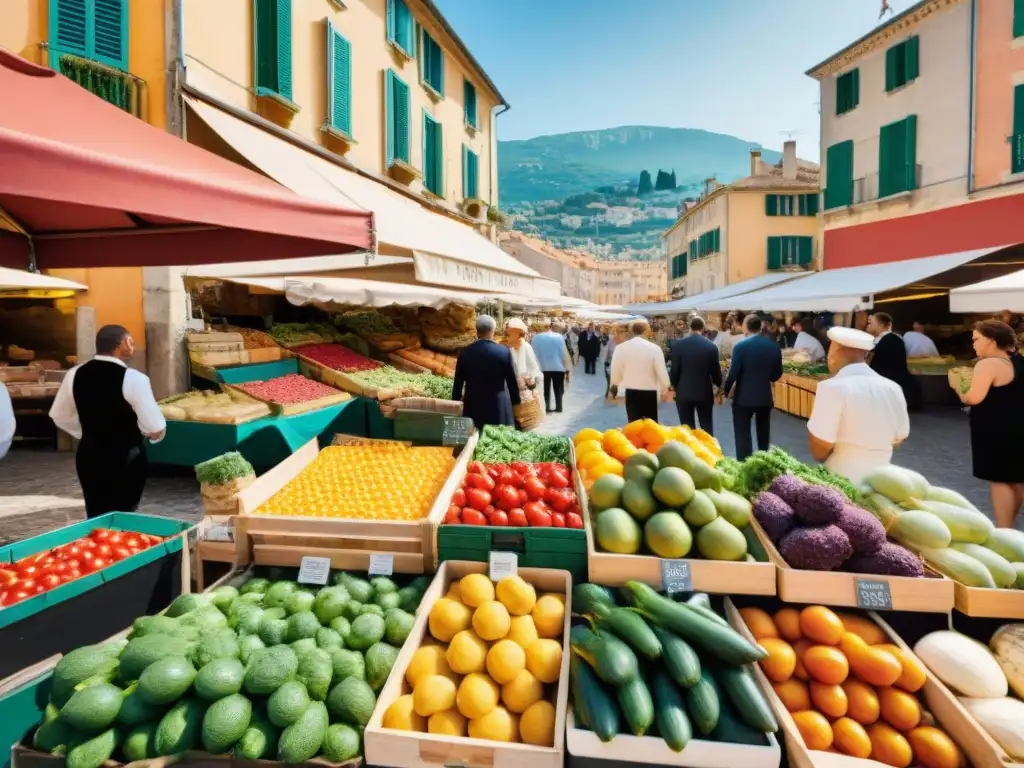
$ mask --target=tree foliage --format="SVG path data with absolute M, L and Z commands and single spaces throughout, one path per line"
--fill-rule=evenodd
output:
M 643 196 L 652 192 L 654 188 L 650 173 L 646 170 L 642 170 L 640 176 L 637 191 L 637 197 Z

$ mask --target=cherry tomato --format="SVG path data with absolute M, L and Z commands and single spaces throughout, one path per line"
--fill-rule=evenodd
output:
M 510 469 L 504 469 L 500 474 L 498 480 L 498 485 L 511 485 L 515 483 L 516 473 Z
M 113 532 L 108 529 L 96 529 L 90 533 L 90 538 L 99 542 L 104 542 L 108 541 Z
M 555 512 L 564 513 L 573 505 L 575 499 L 573 494 L 565 488 L 549 488 L 545 495 L 544 500 Z
M 88 550 L 81 553 L 80 561 L 82 565 L 82 570 L 88 570 L 88 565 L 94 561 L 96 557 L 96 553 Z
M 467 491 L 467 505 L 476 510 L 482 512 L 487 506 L 491 504 L 491 495 L 488 491 L 478 488 L 472 488 Z
M 41 584 L 37 584 L 33 587 L 32 594 L 35 595 L 42 594 L 47 589 Z
M 503 510 L 498 509 L 489 518 L 490 526 L 507 527 L 509 523 L 509 519 L 507 513 Z
M 559 512 L 553 512 L 551 515 L 551 522 L 553 527 L 562 528 L 566 527 L 566 522 L 564 514 Z
M 496 490 L 495 496 L 496 498 L 495 505 L 500 509 L 507 511 L 512 509 L 519 505 L 519 494 L 517 490 L 510 485 L 500 485 Z
M 55 574 L 46 574 L 40 580 L 40 585 L 44 587 L 45 590 L 49 590 L 61 584 L 62 580 L 60 576 Z
M 108 539 L 108 543 L 112 545 L 117 545 L 122 543 L 124 538 L 124 534 L 120 532 L 112 532 Z
M 22 578 L 31 577 L 35 576 L 39 571 L 39 567 L 34 564 L 19 567 L 19 574 Z
M 471 525 L 483 526 L 487 525 L 487 520 L 483 513 L 477 510 L 470 508 L 463 509 L 463 520 L 466 524 Z
M 452 504 L 447 511 L 445 518 L 445 523 L 452 524 L 459 524 L 462 522 L 461 515 L 462 508 L 456 504 Z
M 464 489 L 460 488 L 455 491 L 452 498 L 451 503 L 454 505 L 461 507 L 466 505 L 466 494 Z
M 552 517 L 550 512 L 542 502 L 536 501 L 532 501 L 527 504 L 524 509 L 529 525 L 533 527 L 550 527 L 552 524 Z
M 109 561 L 104 558 L 96 556 L 83 564 L 83 571 L 87 573 L 91 572 L 95 572 L 100 570 L 108 565 Z
M 79 543 L 73 543 L 64 549 L 64 553 L 67 557 L 72 558 L 77 558 L 83 553 L 83 549 Z
M 81 540 L 78 544 L 83 552 L 88 551 L 94 550 L 97 546 L 97 542 L 91 539 L 86 538 Z
M 82 574 L 79 569 L 73 569 L 68 572 L 66 579 L 66 581 L 72 581 L 81 578 Z
M 536 501 L 541 500 L 545 497 L 546 488 L 543 482 L 541 482 L 539 478 L 531 477 L 525 480 L 524 487 L 530 499 Z
M 110 558 L 112 556 L 113 548 L 110 544 L 101 544 L 96 547 L 95 552 L 96 557 Z
M 473 475 L 486 475 L 486 470 L 482 462 L 476 461 L 471 461 L 468 466 L 467 473 Z
M 18 581 L 18 574 L 13 571 L 5 570 L 0 572 L 0 588 L 4 588 L 9 587 Z
M 4 605 L 9 605 L 23 601 L 32 595 L 31 591 L 19 588 L 5 592 L 5 600 Z
M 526 527 L 529 524 L 524 510 L 520 507 L 516 507 L 508 512 L 508 521 L 510 526 Z
M 525 462 L 513 462 L 511 465 L 511 469 L 518 474 L 523 477 L 535 474 L 533 467 L 529 464 Z
M 77 571 L 81 571 L 81 564 L 80 560 L 76 559 L 70 559 L 65 562 L 69 572 Z
M 137 536 L 131 535 L 125 537 L 123 542 L 124 546 L 134 549 L 141 549 L 142 547 L 141 539 Z
M 133 555 L 134 551 L 126 546 L 122 545 L 113 547 L 113 556 L 114 560 L 122 560 Z
M 27 592 L 32 592 L 36 586 L 36 582 L 34 578 L 25 578 L 20 580 L 13 588 L 23 590 Z
M 549 485 L 558 488 L 568 488 L 570 485 L 570 480 L 568 474 L 560 469 L 551 470 L 547 481 Z
M 582 518 L 578 513 L 570 512 L 566 514 L 566 527 L 574 529 L 583 529 L 584 526 Z

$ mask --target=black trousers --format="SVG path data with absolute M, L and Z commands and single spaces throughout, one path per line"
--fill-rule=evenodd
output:
M 545 406 L 547 411 L 554 411 L 558 412 L 562 411 L 565 380 L 566 372 L 556 371 L 543 371 Z M 551 398 L 552 388 L 554 392 L 554 398 L 555 406 L 552 410 L 551 403 Z
M 148 472 L 148 461 L 144 450 L 140 449 L 130 457 L 112 456 L 105 452 L 90 448 L 84 444 L 80 444 L 76 454 L 76 468 L 83 494 L 87 517 L 92 518 L 115 511 L 132 512 L 136 510 L 143 494 Z
M 585 374 L 596 374 L 596 368 L 597 356 L 590 356 L 588 355 L 583 357 L 585 364 Z
M 625 402 L 627 421 L 631 422 L 641 419 L 648 418 L 658 421 L 658 393 L 653 390 L 637 390 L 625 389 Z
M 741 461 L 745 459 L 753 453 L 751 430 L 751 420 L 755 422 L 758 450 L 768 450 L 770 443 L 770 428 L 772 407 L 750 408 L 740 406 L 734 403 L 733 408 L 734 435 L 737 459 Z
M 680 423 L 692 429 L 696 428 L 695 413 L 701 429 L 713 436 L 713 400 L 707 401 L 698 401 L 679 399 L 676 403 Z

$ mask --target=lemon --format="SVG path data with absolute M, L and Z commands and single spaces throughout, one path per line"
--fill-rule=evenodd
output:
M 425 645 L 416 650 L 406 671 L 406 678 L 410 686 L 415 687 L 420 678 L 430 675 L 450 675 L 451 670 L 447 662 L 445 648 L 439 645 Z
M 457 690 L 454 681 L 448 677 L 441 675 L 429 675 L 419 680 L 413 691 L 413 704 L 415 712 L 423 718 L 452 708 L 455 704 Z
M 430 612 L 428 622 L 430 634 L 436 639 L 442 642 L 448 642 L 459 632 L 469 628 L 472 617 L 471 609 L 460 603 L 448 598 L 441 598 L 435 602 Z
M 427 729 L 429 733 L 460 737 L 466 736 L 467 722 L 465 717 L 456 710 L 453 709 L 442 712 L 438 712 L 430 716 L 427 725 Z
M 553 746 L 555 722 L 555 708 L 551 703 L 545 700 L 540 700 L 531 705 L 520 717 L 520 736 L 522 741 L 527 744 L 549 747 Z
M 417 714 L 414 708 L 414 695 L 406 694 L 397 698 L 388 708 L 385 712 L 382 719 L 382 726 L 386 728 L 409 731 L 426 731 L 426 722 L 425 718 Z
M 511 639 L 503 639 L 498 642 L 488 651 L 486 659 L 486 670 L 493 680 L 499 684 L 504 684 L 512 681 L 521 670 L 525 669 L 526 657 L 524 649 Z
M 459 590 L 462 603 L 470 607 L 475 608 L 489 601 L 493 601 L 495 592 L 493 583 L 486 574 L 468 574 L 459 583 Z
M 487 714 L 498 706 L 500 693 L 498 685 L 485 674 L 475 673 L 466 676 L 459 685 L 456 700 L 456 704 L 459 712 L 470 720 L 474 720 Z
M 528 670 L 524 669 L 520 671 L 512 681 L 502 686 L 501 693 L 501 701 L 510 712 L 521 713 L 543 697 L 543 684 Z
M 460 583 L 459 581 L 453 581 L 450 585 L 447 593 L 444 597 L 458 602 L 462 602 Z
M 516 616 L 523 616 L 530 613 L 536 602 L 536 592 L 533 586 L 529 584 L 518 576 L 508 576 L 500 580 L 496 587 L 496 596 L 498 601 L 505 606 L 509 614 Z
M 603 446 L 600 439 L 591 439 L 576 444 L 575 451 L 578 464 L 580 459 L 592 452 L 597 451 L 603 451 Z
M 446 653 L 446 661 L 451 670 L 458 674 L 466 674 L 484 671 L 488 648 L 487 644 L 482 640 L 471 630 L 464 630 L 455 635 L 450 644 Z
M 531 612 L 538 635 L 543 638 L 561 638 L 564 632 L 564 623 L 565 613 L 564 604 L 554 596 L 546 595 L 538 599 Z
M 522 616 L 513 616 L 511 619 L 509 632 L 506 638 L 514 642 L 524 649 L 538 639 L 539 635 L 531 615 L 526 615 Z
M 562 648 L 556 640 L 542 638 L 531 644 L 526 650 L 526 661 L 527 669 L 539 680 L 543 683 L 554 683 L 559 679 L 562 657 Z
M 565 602 L 565 595 L 560 593 L 543 593 L 540 597 L 552 597 L 556 599 L 564 606 Z
M 497 640 L 506 636 L 510 627 L 510 618 L 508 609 L 500 602 L 492 600 L 479 606 L 473 614 L 472 621 L 473 629 L 480 638 L 489 641 Z
M 513 742 L 517 740 L 518 732 L 518 718 L 502 707 L 498 706 L 484 716 L 475 720 L 471 720 L 468 727 L 469 737 L 475 738 L 506 742 Z
M 596 467 L 602 464 L 606 459 L 610 458 L 606 452 L 602 449 L 595 449 L 578 459 L 577 464 L 578 468 L 590 472 Z
M 602 439 L 602 433 L 596 429 L 587 427 L 579 430 L 573 438 L 573 442 L 577 446 L 584 442 Z

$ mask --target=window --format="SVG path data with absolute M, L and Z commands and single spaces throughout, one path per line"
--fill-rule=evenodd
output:
M 1024 0 L 1014 0 L 1013 7 L 1013 35 L 1015 38 L 1024 37 Z
M 803 216 L 816 216 L 818 212 L 818 193 L 809 193 L 807 194 L 802 194 L 798 196 L 798 215 Z
M 55 54 L 69 54 L 88 58 L 111 67 L 128 71 L 128 0 L 49 0 L 49 47 Z
M 859 103 L 859 69 L 856 68 L 838 77 L 836 83 L 836 116 L 841 115 L 854 109 Z
M 410 97 L 408 85 L 391 70 L 387 70 L 385 79 L 386 113 L 386 166 L 391 167 L 397 160 L 408 164 L 410 160 Z
M 327 96 L 327 122 L 331 128 L 349 137 L 352 135 L 351 114 L 351 43 L 342 36 L 328 19 L 327 28 L 327 81 L 328 85 Z
M 474 85 L 467 80 L 464 80 L 464 116 L 465 124 L 475 129 L 478 127 L 477 120 L 477 93 Z
M 404 0 L 387 0 L 386 14 L 387 20 L 387 40 L 411 58 L 414 54 L 415 35 L 414 30 L 414 18 Z
M 1011 173 L 1024 173 L 1024 85 L 1018 85 L 1014 87 L 1013 134 L 1010 138 L 1011 148 Z
M 428 113 L 424 112 L 423 135 L 423 174 L 424 187 L 430 192 L 440 197 L 444 197 L 443 162 L 443 139 L 441 123 L 432 118 Z
M 854 146 L 852 141 L 846 141 L 830 146 L 826 152 L 826 187 L 824 193 L 824 206 L 825 210 L 853 205 L 853 164 Z
M 886 52 L 886 63 L 885 86 L 886 91 L 890 92 L 911 82 L 919 76 L 919 40 L 918 36 L 912 36 L 903 42 L 890 48 Z
M 467 147 L 463 146 L 462 168 L 463 174 L 463 195 L 464 199 L 479 199 L 478 186 L 478 178 L 479 174 L 478 161 L 478 156 Z
M 421 79 L 427 86 L 440 96 L 444 96 L 444 55 L 440 46 L 425 30 L 421 30 L 420 65 Z
M 720 251 L 720 227 L 701 234 L 694 240 L 690 241 L 688 255 L 690 260 L 702 259 Z
M 672 257 L 671 262 L 671 266 L 670 279 L 673 280 L 686 276 L 687 270 L 687 254 L 683 253 Z
M 878 193 L 880 198 L 911 190 L 916 188 L 916 115 L 910 115 L 906 118 L 882 127 L 880 131 L 879 172 Z
M 766 216 L 792 216 L 794 213 L 794 197 L 790 195 L 767 194 L 765 200 L 766 204 L 765 209 Z
M 809 236 L 768 236 L 767 241 L 767 268 L 772 270 L 790 266 L 808 266 L 812 263 L 813 238 Z
M 291 26 L 291 0 L 254 0 L 254 29 L 255 83 L 257 95 L 276 95 L 290 101 L 292 97 Z

